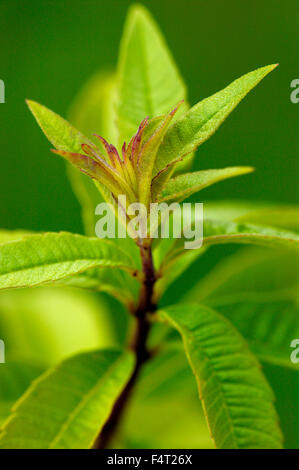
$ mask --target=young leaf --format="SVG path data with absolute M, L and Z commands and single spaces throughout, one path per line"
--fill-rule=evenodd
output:
M 187 301 L 194 301 L 211 306 L 228 318 L 247 340 L 252 351 L 265 362 L 289 368 L 299 368 L 290 361 L 290 344 L 292 339 L 299 337 L 298 284 L 299 269 L 298 258 L 293 252 L 280 252 L 251 248 L 247 248 L 230 257 L 223 260 L 210 271 L 186 296 Z
M 92 145 L 91 141 L 64 119 L 46 107 L 34 101 L 28 100 L 26 101 L 28 106 L 45 135 L 55 148 L 63 151 L 75 153 L 82 153 L 81 144 L 86 143 Z
M 278 418 L 273 405 L 274 396 L 255 358 L 250 352 L 246 344 L 235 328 L 221 315 L 207 307 L 189 304 L 184 304 L 167 308 L 159 314 L 168 321 L 178 330 L 182 337 L 188 359 L 195 375 L 211 433 L 217 448 L 252 449 L 262 448 L 267 449 L 276 449 L 282 447 L 282 436 L 278 424 Z
M 70 121 L 77 129 L 79 129 L 95 143 L 99 144 L 98 138 L 92 137 L 95 132 L 103 136 L 109 141 L 115 141 L 115 134 L 113 113 L 112 98 L 115 85 L 115 74 L 110 72 L 100 72 L 94 76 L 85 84 L 76 97 L 73 102 L 69 113 Z M 94 183 L 89 177 L 76 169 L 71 165 L 67 165 L 67 172 L 71 182 L 73 190 L 77 197 L 82 207 L 82 216 L 86 235 L 93 236 L 95 232 L 96 217 L 95 216 L 95 207 L 104 200 L 103 197 Z
M 163 119 L 160 125 L 156 128 L 154 132 L 144 144 L 140 151 L 140 161 L 138 166 L 139 178 L 139 201 L 144 204 L 147 208 L 150 201 L 152 173 L 158 149 L 161 143 L 169 125 L 172 119 L 176 113 L 181 104 L 181 103 L 166 115 Z
M 186 98 L 185 86 L 178 72 L 174 62 L 159 30 L 153 19 L 144 7 L 135 5 L 130 9 L 121 43 L 118 71 L 117 86 L 117 122 L 119 133 L 119 148 L 124 141 L 128 142 L 138 127 L 141 121 L 147 116 L 151 118 L 166 113 L 178 102 Z M 180 109 L 181 113 L 188 108 L 186 104 Z
M 182 174 L 171 179 L 167 182 L 159 198 L 159 202 L 172 200 L 171 201 L 175 200 L 180 202 L 192 194 L 220 181 L 233 177 L 253 172 L 255 168 L 249 167 L 227 167 L 227 168 L 212 170 L 205 170 Z
M 48 371 L 36 380 L 21 399 L 16 404 L 11 415 L 4 425 L 0 437 L 0 448 L 5 449 L 47 449 L 52 448 L 69 449 L 90 448 L 108 417 L 115 401 L 128 380 L 132 371 L 134 362 L 133 357 L 130 353 L 106 350 L 100 350 L 81 354 L 64 361 L 54 368 Z
M 270 65 L 258 69 L 243 76 L 233 82 L 223 90 L 200 102 L 194 106 L 181 117 L 171 126 L 166 134 L 163 142 L 158 151 L 154 173 L 156 175 L 171 164 L 193 151 L 213 134 L 232 111 L 251 89 L 255 87 L 266 75 L 276 67 L 276 65 Z
M 134 261 L 118 247 L 114 244 L 106 240 L 101 239 L 89 238 L 69 233 L 47 233 L 39 235 L 28 236 L 21 240 L 5 244 L 0 245 L 0 288 L 24 287 L 28 287 L 62 279 L 68 276 L 80 273 L 91 267 L 118 267 L 131 272 L 135 270 Z

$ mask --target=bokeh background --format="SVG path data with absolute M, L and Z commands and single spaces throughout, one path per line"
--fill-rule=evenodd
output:
M 202 200 L 229 199 L 261 200 L 298 203 L 298 171 L 296 165 L 298 154 L 298 107 L 290 101 L 290 82 L 297 77 L 298 1 L 254 0 L 245 3 L 238 0 L 151 0 L 144 2 L 159 23 L 189 89 L 189 100 L 192 104 L 222 88 L 241 75 L 262 65 L 279 62 L 280 66 L 255 89 L 234 112 L 215 135 L 199 149 L 195 162 L 195 169 L 203 169 L 239 165 L 253 165 L 258 171 L 245 177 L 226 181 L 202 193 Z M 64 162 L 49 152 L 49 144 L 35 123 L 25 104 L 25 98 L 31 98 L 66 116 L 75 95 L 90 76 L 99 70 L 113 68 L 117 62 L 118 46 L 127 9 L 132 2 L 123 0 L 0 0 L 0 79 L 4 80 L 6 88 L 6 104 L 0 104 L 1 169 L 0 174 L 0 224 L 2 228 L 57 231 L 64 230 L 83 233 L 79 206 L 66 175 Z M 277 394 L 288 446 L 298 446 L 298 373 L 267 366 L 265 371 Z M 208 258 L 191 267 L 166 295 L 168 303 L 187 289 L 190 279 L 209 269 L 222 255 L 231 253 L 236 248 L 221 246 L 221 251 L 214 248 Z M 80 336 L 78 326 L 73 340 Z M 21 298 L 20 302 L 25 305 L 27 301 Z

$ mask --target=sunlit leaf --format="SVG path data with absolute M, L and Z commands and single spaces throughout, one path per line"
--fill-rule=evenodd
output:
M 115 401 L 128 380 L 132 371 L 134 361 L 132 354 L 115 351 L 103 350 L 78 355 L 66 360 L 44 374 L 36 380 L 15 406 L 9 419 L 4 423 L 0 439 L 0 448 L 39 449 L 58 448 L 67 449 L 90 448 L 108 417 Z
M 85 135 L 99 145 L 99 141 L 93 137 L 94 132 L 103 136 L 109 141 L 114 141 L 115 137 L 115 128 L 113 134 L 113 128 L 114 122 L 112 101 L 115 79 L 114 73 L 110 72 L 100 72 L 92 77 L 83 87 L 78 93 L 73 102 L 69 113 L 70 121 L 76 128 L 81 130 Z M 95 232 L 96 217 L 95 216 L 95 207 L 104 200 L 102 196 L 92 180 L 81 172 L 79 172 L 70 165 L 67 165 L 67 172 L 71 182 L 73 190 L 77 197 L 82 207 L 82 216 L 86 235 L 93 236 Z
M 68 276 L 80 273 L 89 268 L 94 267 L 120 267 L 131 272 L 137 269 L 132 259 L 119 248 L 107 240 L 89 238 L 74 234 L 60 232 L 62 233 L 48 233 L 40 235 L 34 235 L 26 237 L 22 240 L 0 245 L 0 288 L 27 287 L 41 284 L 62 279 Z
M 255 201 L 230 200 L 226 201 L 212 201 L 206 202 L 204 206 L 205 216 L 208 218 L 219 220 L 250 223 L 256 225 L 270 226 L 298 231 L 299 229 L 299 207 L 295 205 L 274 203 L 273 202 Z
M 118 67 L 117 88 L 117 123 L 119 134 L 119 147 L 124 141 L 128 142 L 137 129 L 141 121 L 147 116 L 151 118 L 168 112 L 180 101 L 186 98 L 186 92 L 185 87 L 163 38 L 157 26 L 148 11 L 143 7 L 139 5 L 132 7 L 129 12 L 122 40 Z M 187 105 L 181 108 L 181 112 L 187 109 Z
M 184 237 L 175 239 L 163 239 L 157 246 L 154 253 L 155 258 L 161 277 L 158 281 L 155 289 L 157 298 L 159 298 L 167 287 L 194 261 L 203 254 L 209 246 L 223 244 L 244 244 L 265 246 L 271 248 L 292 250 L 297 252 L 299 247 L 299 235 L 294 232 L 268 227 L 243 223 L 229 222 L 225 212 L 223 215 L 223 220 L 212 219 L 213 215 L 218 216 L 218 212 L 206 211 L 204 206 L 203 235 L 203 240 L 199 238 L 198 242 L 194 242 L 193 249 L 185 249 L 185 242 L 188 241 Z M 179 221 L 181 224 L 181 217 L 174 221 L 174 227 Z M 183 223 L 179 226 L 183 229 Z
M 251 89 L 255 87 L 266 75 L 276 67 L 276 65 L 270 65 L 258 69 L 241 77 L 219 92 L 200 102 L 194 106 L 181 117 L 170 127 L 158 152 L 154 174 L 156 174 L 173 162 L 178 160 L 194 150 L 214 133 L 226 118 Z
M 247 340 L 252 351 L 262 360 L 277 365 L 290 368 L 298 369 L 298 365 L 292 363 L 290 359 L 291 350 L 290 345 L 293 339 L 299 337 L 298 277 L 299 271 L 299 259 L 293 252 L 280 252 L 252 248 L 242 250 L 236 254 L 221 261 L 208 275 L 195 285 L 186 296 L 188 300 L 207 304 L 215 308 L 231 321 Z
M 204 225 L 204 234 L 203 245 L 209 245 L 231 243 L 252 244 L 265 246 L 298 250 L 299 246 L 299 235 L 294 232 L 276 229 L 271 227 L 266 227 L 255 225 L 230 222 L 220 222 L 212 220 L 205 220 Z
M 233 177 L 249 173 L 255 170 L 251 167 L 229 167 L 224 169 L 206 170 L 198 171 L 190 173 L 186 173 L 175 177 L 169 180 L 165 186 L 159 198 L 159 201 L 166 201 L 171 200 L 181 201 L 183 200 L 192 194 L 220 181 Z
M 218 448 L 250 449 L 259 448 L 273 449 L 282 447 L 282 436 L 278 424 L 278 418 L 273 405 L 274 396 L 261 371 L 258 363 L 237 331 L 226 319 L 216 312 L 206 307 L 189 304 L 184 304 L 176 306 L 165 308 L 160 315 L 172 324 L 180 333 L 183 339 L 187 356 L 198 383 L 199 391 L 203 403 L 211 434 Z

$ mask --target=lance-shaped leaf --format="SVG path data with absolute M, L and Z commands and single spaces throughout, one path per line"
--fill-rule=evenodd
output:
M 165 201 L 174 200 L 181 201 L 183 200 L 192 194 L 201 190 L 211 185 L 223 180 L 252 172 L 255 169 L 251 167 L 228 167 L 228 168 L 209 170 L 205 170 L 179 175 L 169 180 L 166 184 L 159 198 L 159 201 Z
M 69 449 L 90 448 L 108 417 L 115 402 L 129 378 L 133 368 L 134 362 L 133 356 L 129 353 L 107 350 L 82 353 L 61 363 L 38 378 L 14 407 L 12 414 L 4 425 L 0 437 L 0 448 L 29 449 L 47 449 L 52 448 Z
M 168 321 L 178 330 L 182 337 L 188 359 L 195 375 L 211 433 L 217 448 L 250 449 L 258 448 L 275 449 L 282 447 L 282 437 L 278 422 L 278 418 L 273 404 L 274 395 L 262 373 L 259 364 L 236 329 L 224 317 L 208 307 L 189 304 L 182 304 L 177 306 L 167 308 L 161 312 L 161 316 Z
M 48 139 L 57 148 L 53 152 L 58 154 L 68 160 L 80 170 L 103 185 L 109 190 L 117 194 L 126 193 L 130 198 L 134 197 L 131 190 L 123 179 L 105 160 L 93 143 L 80 132 L 75 129 L 72 125 L 55 113 L 47 108 L 33 101 L 27 100 L 27 103 L 42 130 Z M 83 155 L 84 151 L 88 155 Z
M 69 114 L 69 120 L 76 128 L 81 130 L 87 136 L 91 136 L 96 132 L 110 141 L 115 141 L 115 125 L 113 115 L 112 97 L 115 83 L 115 74 L 110 72 L 100 72 L 91 78 L 78 93 L 73 102 Z M 81 172 L 79 172 L 72 166 L 68 164 L 67 173 L 71 182 L 73 190 L 81 205 L 82 209 L 82 216 L 86 235 L 93 236 L 96 222 L 95 213 L 95 207 L 101 202 L 103 202 L 103 197 L 94 183 L 91 179 Z M 95 143 L 99 141 L 94 137 L 89 137 Z
M 254 87 L 271 71 L 277 66 L 275 65 L 270 65 L 258 69 L 245 75 L 231 83 L 228 87 L 195 105 L 181 117 L 171 126 L 166 134 L 157 156 L 154 174 L 158 174 L 170 164 L 182 158 L 189 153 L 193 151 L 213 134 L 231 112 L 246 95 Z
M 205 219 L 205 209 L 204 209 L 203 232 L 202 240 L 197 233 L 198 242 L 193 242 L 193 250 L 185 249 L 185 242 L 187 241 L 184 237 L 175 239 L 162 239 L 154 251 L 155 260 L 162 278 L 158 280 L 157 284 L 155 288 L 157 298 L 159 298 L 167 287 L 194 261 L 211 245 L 226 244 L 232 243 L 258 245 L 273 248 L 290 250 L 298 252 L 299 246 L 299 236 L 297 233 L 271 227 L 266 227 L 242 223 L 230 222 L 226 220 L 222 220 L 212 219 L 213 211 L 208 211 L 210 218 Z M 179 223 L 182 231 L 184 226 L 183 222 L 179 216 L 178 221 L 174 220 L 174 228 Z M 173 230 L 179 233 L 178 227 Z
M 55 148 L 69 152 L 79 153 L 82 152 L 81 144 L 85 143 L 92 145 L 91 141 L 64 119 L 57 114 L 46 107 L 32 100 L 26 100 L 28 106 L 45 135 Z
M 117 123 L 119 134 L 119 148 L 124 141 L 128 142 L 142 120 L 147 116 L 151 118 L 166 113 L 179 101 L 186 98 L 186 92 L 185 87 L 163 38 L 157 26 L 149 13 L 140 5 L 131 7 L 127 20 L 121 44 L 118 67 L 117 90 Z M 188 109 L 186 103 L 181 111 Z
M 204 220 L 204 233 L 203 244 L 207 246 L 210 245 L 230 243 L 251 244 L 273 247 L 299 250 L 299 236 L 297 233 L 280 229 L 276 229 L 271 227 L 266 227 L 248 224 L 244 224 L 231 222 L 222 222 L 214 220 Z
M 298 279 L 299 270 L 298 257 L 292 252 L 280 252 L 255 248 L 248 248 L 240 251 L 232 256 L 221 261 L 185 296 L 187 300 L 206 304 L 216 309 L 230 320 L 246 339 L 254 353 L 265 362 L 289 368 L 298 369 L 298 365 L 292 363 L 290 359 L 290 345 L 292 340 L 299 337 Z
M 249 201 L 225 200 L 223 201 L 213 201 L 205 203 L 204 209 L 206 218 L 220 220 L 247 223 L 258 225 L 270 226 L 280 228 L 289 229 L 297 232 L 299 229 L 299 207 L 295 205 L 279 204 L 271 202 L 257 201 Z
M 155 129 L 153 133 L 144 144 L 140 150 L 138 157 L 138 161 L 139 187 L 138 186 L 139 194 L 139 201 L 147 207 L 150 201 L 151 192 L 151 188 L 152 174 L 158 149 L 161 143 L 169 125 L 173 117 L 176 113 L 181 104 L 181 103 L 165 116 L 162 121 L 160 125 Z
M 114 244 L 106 240 L 86 237 L 69 233 L 49 233 L 25 237 L 21 240 L 5 244 L 0 245 L 0 288 L 27 287 L 41 284 L 62 279 L 68 276 L 80 273 L 92 267 L 115 267 L 122 268 L 130 272 L 136 270 L 134 262 L 130 257 Z

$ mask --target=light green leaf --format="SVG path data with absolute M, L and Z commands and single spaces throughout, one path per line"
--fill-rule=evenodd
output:
M 262 373 L 259 365 L 255 358 L 250 352 L 244 340 L 230 323 L 218 313 L 206 307 L 189 304 L 183 304 L 173 307 L 169 307 L 161 312 L 161 316 L 172 324 L 180 333 L 183 339 L 187 356 L 196 378 L 211 433 L 217 448 L 250 449 L 259 448 L 274 449 L 282 447 L 282 436 L 278 424 L 278 418 L 273 405 L 273 393 Z
M 299 258 L 292 252 L 279 252 L 254 248 L 247 248 L 230 257 L 219 262 L 186 296 L 187 301 L 196 301 L 211 306 L 228 318 L 247 340 L 252 351 L 265 362 L 289 368 L 298 369 L 298 365 L 292 363 L 290 359 L 291 350 L 289 345 L 293 339 L 299 337 L 298 279 L 299 269 Z
M 230 222 L 222 222 L 214 220 L 204 220 L 204 235 L 203 244 L 207 246 L 210 245 L 230 243 L 252 244 L 271 247 L 284 248 L 298 250 L 299 246 L 299 235 L 294 232 L 276 229 L 271 227 L 266 227 L 255 225 Z
M 161 124 L 157 127 L 153 133 L 144 144 L 140 152 L 140 162 L 138 167 L 139 177 L 139 183 L 138 187 L 139 197 L 140 202 L 144 204 L 148 207 L 151 197 L 151 189 L 152 173 L 157 152 L 169 125 L 172 119 L 176 113 L 179 106 L 175 108 L 163 118 Z
M 93 76 L 88 81 L 78 93 L 73 102 L 69 114 L 71 123 L 99 146 L 99 140 L 92 136 L 95 133 L 104 137 L 108 141 L 114 142 L 116 132 L 113 114 L 112 98 L 115 86 L 115 74 L 111 72 L 100 72 Z M 89 177 L 78 171 L 71 165 L 67 165 L 67 172 L 71 182 L 73 189 L 82 207 L 82 216 L 86 234 L 90 236 L 94 236 L 96 220 L 95 213 L 95 208 L 99 203 L 103 201 L 103 197 L 94 183 Z
M 168 239 L 162 239 L 155 249 L 154 254 L 154 258 L 160 274 L 162 276 L 157 283 L 155 289 L 157 300 L 161 296 L 167 287 L 194 261 L 203 254 L 208 247 L 213 245 L 233 243 L 258 245 L 273 248 L 280 248 L 294 251 L 298 251 L 299 245 L 299 236 L 297 233 L 274 228 L 242 223 L 228 222 L 224 213 L 223 220 L 218 220 L 206 218 L 206 212 L 211 218 L 213 215 L 213 211 L 207 211 L 204 205 L 204 212 L 203 235 L 202 246 L 200 246 L 201 241 L 194 243 L 194 249 L 185 249 L 184 245 L 186 238 Z M 178 220 L 174 219 L 174 228 L 179 221 L 181 224 L 181 219 L 178 215 Z
M 88 157 L 84 158 L 80 158 L 78 154 L 82 154 L 82 144 L 93 145 L 92 141 L 86 137 L 68 122 L 57 114 L 39 103 L 27 99 L 27 103 L 37 122 L 48 139 L 57 150 L 63 152 L 69 152 L 73 154 L 77 154 L 77 159 L 73 155 L 73 159 L 65 154 L 65 158 L 70 160 L 75 166 L 79 167 L 79 169 L 84 168 L 88 174 L 92 166 L 97 167 L 99 166 Z M 78 187 L 77 191 L 81 198 L 86 201 L 86 190 Z M 87 222 L 90 231 L 90 214 L 89 212 Z M 102 199 L 101 195 L 98 197 L 98 204 Z M 91 209 L 88 202 L 88 210 L 92 210 Z M 103 177 L 105 177 L 105 171 L 103 171 Z M 92 209 L 94 215 L 95 206 Z M 91 187 L 88 183 L 86 187 Z M 84 166 L 84 162 L 86 162 L 86 167 Z M 101 190 L 102 186 L 97 189 Z M 93 190 L 94 197 L 96 197 Z
M 82 153 L 81 144 L 86 143 L 92 145 L 91 141 L 64 119 L 46 107 L 32 100 L 26 100 L 28 106 L 45 135 L 55 148 L 69 152 Z
M 267 74 L 275 68 L 277 64 L 260 68 L 241 77 L 233 82 L 223 90 L 200 102 L 194 106 L 181 117 L 170 127 L 158 152 L 154 174 L 157 174 L 173 162 L 177 161 L 196 149 L 199 145 L 206 141 L 218 128 L 226 118 L 251 89 L 255 87 Z
M 25 230 L 7 230 L 1 229 L 0 232 L 0 244 L 18 240 L 23 238 L 25 236 L 33 234 L 33 232 Z
M 66 277 L 82 272 L 91 267 L 118 267 L 126 270 L 130 272 L 136 271 L 136 267 L 133 260 L 119 248 L 114 244 L 106 240 L 86 237 L 69 233 L 60 232 L 62 233 L 47 233 L 40 235 L 34 235 L 26 237 L 22 240 L 0 245 L 0 288 L 27 287 L 41 284 L 62 279 Z
M 0 390 L 0 426 L 4 419 L 9 415 L 11 407 L 15 402 L 27 389 L 32 381 L 43 372 L 43 368 L 35 364 L 23 360 L 21 361 L 9 361 L 9 363 L 1 364 L 0 371 L 0 381 L 1 385 Z
M 180 202 L 192 194 L 201 190 L 213 184 L 226 179 L 229 178 L 249 173 L 255 170 L 251 167 L 227 167 L 227 168 L 211 170 L 205 170 L 188 173 L 177 176 L 169 180 L 165 186 L 159 198 L 159 202 L 164 201 L 175 200 Z
M 115 268 L 112 270 L 109 268 L 91 268 L 79 274 L 61 280 L 60 283 L 65 286 L 69 286 L 92 290 L 100 292 L 106 292 L 124 304 L 130 309 L 137 301 L 140 288 L 140 283 L 128 273 L 119 268 Z
M 299 229 L 299 209 L 297 205 L 282 204 L 260 201 L 246 201 L 229 200 L 225 201 L 212 201 L 205 203 L 204 209 L 206 218 L 226 221 L 243 222 L 258 225 L 270 226 L 298 231 Z
M 130 353 L 106 350 L 101 350 L 77 355 L 61 363 L 56 367 L 48 371 L 36 380 L 25 394 L 17 403 L 10 417 L 4 425 L 0 439 L 0 448 L 29 449 L 47 449 L 52 448 L 69 449 L 90 448 L 108 417 L 115 401 L 128 380 L 132 371 L 134 362 L 133 357 Z
M 117 123 L 119 134 L 118 143 L 120 147 L 124 141 L 128 142 L 137 129 L 141 121 L 147 116 L 152 118 L 161 114 L 166 114 L 180 101 L 186 98 L 186 92 L 185 87 L 163 38 L 157 26 L 148 11 L 140 5 L 134 5 L 129 12 L 121 44 L 118 68 L 117 87 Z M 187 109 L 187 104 L 179 110 L 182 112 Z

